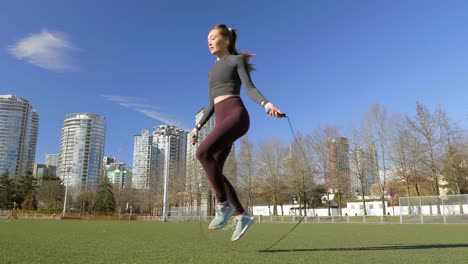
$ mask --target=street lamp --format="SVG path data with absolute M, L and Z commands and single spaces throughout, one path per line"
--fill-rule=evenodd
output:
M 65 192 L 64 202 L 62 216 L 65 216 L 66 214 L 67 202 L 68 188 L 68 184 L 70 173 L 72 169 L 72 167 L 67 167 L 66 169 L 67 173 L 67 177 L 65 185 L 66 185 Z

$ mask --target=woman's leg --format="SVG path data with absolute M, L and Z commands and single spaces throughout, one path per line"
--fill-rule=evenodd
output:
M 244 209 L 240 201 L 234 188 L 226 176 L 223 173 L 224 179 L 224 185 L 227 198 L 227 200 L 231 202 L 231 203 L 234 207 L 235 211 L 234 215 L 238 215 L 244 213 Z M 220 170 L 223 171 L 224 166 L 225 162 L 231 151 L 232 145 L 232 143 L 230 146 L 222 151 L 215 153 L 214 157 L 218 164 Z
M 232 198 L 234 202 L 238 201 L 237 196 L 232 186 L 223 174 L 222 170 L 229 151 L 234 142 L 248 131 L 250 119 L 247 112 L 240 98 L 229 98 L 215 105 L 216 120 L 215 127 L 211 133 L 202 142 L 197 150 L 196 155 L 207 175 L 207 177 L 213 187 L 218 203 L 222 203 Z M 243 207 L 238 209 L 243 211 Z M 214 158 L 217 154 L 218 159 Z

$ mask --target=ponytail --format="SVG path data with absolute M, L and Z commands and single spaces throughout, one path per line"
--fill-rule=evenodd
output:
M 217 29 L 223 37 L 227 39 L 229 44 L 228 46 L 228 50 L 230 54 L 237 55 L 242 55 L 244 58 L 248 63 L 248 70 L 251 72 L 255 70 L 253 64 L 249 63 L 250 58 L 254 56 L 256 54 L 244 52 L 243 53 L 239 53 L 236 48 L 236 44 L 238 33 L 237 29 L 229 28 L 226 25 L 222 24 L 218 24 L 212 29 Z

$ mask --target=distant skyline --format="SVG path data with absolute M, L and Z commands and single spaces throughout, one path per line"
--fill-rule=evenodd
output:
M 4 1 L 0 6 L 0 94 L 14 94 L 29 101 L 39 114 L 39 130 L 36 157 L 36 163 L 45 163 L 45 154 L 59 154 L 61 129 L 66 115 L 73 113 L 91 113 L 105 117 L 107 126 L 105 156 L 114 156 L 119 161 L 132 164 L 133 136 L 159 125 L 167 124 L 190 130 L 194 126 L 196 113 L 208 104 L 208 72 L 215 60 L 207 49 L 207 34 L 214 25 L 222 23 L 239 30 L 238 49 L 257 54 L 252 60 L 257 70 L 251 74 L 254 82 L 265 96 L 290 116 L 295 132 L 306 134 L 321 126 L 332 124 L 340 128 L 345 136 L 349 136 L 353 128 L 358 128 L 364 115 L 375 102 L 387 108 L 389 114 L 401 113 L 414 116 L 417 100 L 432 111 L 439 106 L 446 110 L 448 116 L 464 128 L 468 128 L 468 48 L 468 35 L 465 28 L 468 23 L 468 2 L 464 1 L 327 1 L 323 0 L 278 2 L 260 1 L 237 1 L 231 4 L 215 3 L 211 1 L 153 1 L 149 2 L 119 1 Z M 256 146 L 271 138 L 278 138 L 286 144 L 293 139 L 287 121 L 269 118 L 243 91 L 242 96 L 251 116 L 251 126 L 248 135 Z

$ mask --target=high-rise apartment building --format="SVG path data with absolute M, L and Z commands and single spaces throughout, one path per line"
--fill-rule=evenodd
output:
M 151 185 L 150 179 L 155 178 L 156 170 L 156 164 L 155 160 L 156 156 L 152 154 L 155 152 L 155 148 L 152 143 L 153 141 L 153 136 L 151 132 L 147 130 L 143 130 L 140 135 L 135 135 L 134 138 L 133 165 L 133 171 L 132 187 L 136 189 L 144 189 L 148 190 Z
M 101 181 L 102 175 L 106 128 L 105 118 L 96 114 L 82 113 L 74 113 L 66 116 L 62 129 L 59 159 L 57 173 L 64 181 L 64 184 L 68 185 L 74 192 L 76 196 L 80 191 L 97 188 Z
M 153 145 L 156 151 L 154 154 L 156 155 L 156 179 L 157 189 L 162 190 L 163 183 L 165 176 L 169 180 L 174 180 L 185 181 L 186 169 L 186 158 L 187 132 L 180 128 L 168 125 L 161 125 L 156 127 L 153 133 Z
M 107 165 L 105 165 L 106 171 L 106 176 L 108 179 L 109 183 L 113 185 L 114 189 L 122 189 L 131 187 L 132 181 L 132 171 L 130 167 L 126 164 L 124 163 L 111 163 Z
M 0 95 L 0 174 L 9 171 L 11 179 L 13 178 L 24 175 L 29 171 L 33 172 L 37 142 L 39 123 L 39 118 L 37 112 L 32 107 L 28 101 L 15 95 Z
M 165 173 L 168 173 L 168 178 L 170 179 L 176 176 L 185 176 L 186 162 L 185 160 L 186 156 L 187 132 L 174 126 L 166 125 L 156 126 L 153 134 L 147 130 L 143 130 L 141 134 L 134 137 L 133 177 L 132 182 L 133 187 L 137 189 L 143 189 L 155 191 L 162 191 L 163 181 Z
M 349 152 L 349 146 L 348 139 L 343 137 L 333 138 L 328 144 L 329 162 L 329 176 L 327 180 L 327 184 L 329 189 L 333 192 L 339 191 L 342 193 L 348 193 L 350 190 L 350 177 Z
M 363 148 L 358 148 L 350 153 L 350 164 L 351 184 L 352 192 L 357 195 L 371 195 L 371 188 L 373 185 L 378 183 L 378 179 L 377 158 L 372 153 L 369 149 Z

